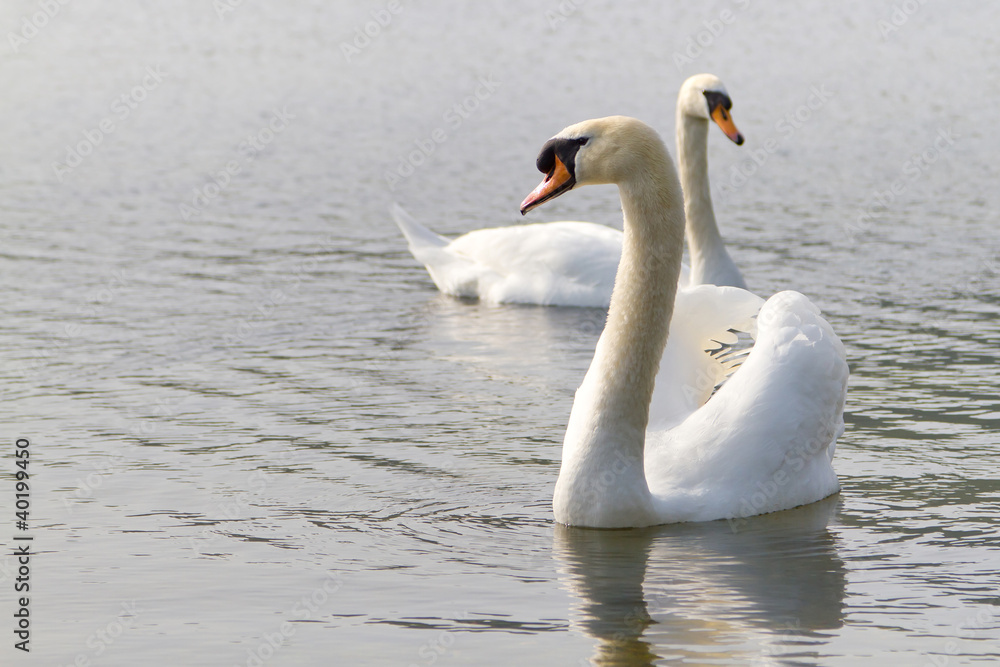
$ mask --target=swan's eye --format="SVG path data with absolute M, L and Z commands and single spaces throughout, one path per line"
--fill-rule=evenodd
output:
M 589 137 L 580 137 L 574 140 L 577 145 L 582 146 L 587 144 L 589 140 Z

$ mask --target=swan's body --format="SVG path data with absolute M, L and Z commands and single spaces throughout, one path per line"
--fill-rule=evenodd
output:
M 392 210 L 394 219 L 407 238 L 412 255 L 425 265 L 439 290 L 453 296 L 478 298 L 495 303 L 524 303 L 546 305 L 608 307 L 621 250 L 622 232 L 601 224 L 570 221 L 481 229 L 451 241 L 424 228 L 397 205 Z M 682 274 L 682 284 L 709 284 L 745 287 L 744 280 L 726 250 L 714 216 L 707 173 L 707 140 L 709 120 L 714 120 L 736 144 L 744 142 L 728 114 L 731 102 L 722 83 L 714 75 L 702 74 L 688 78 L 680 89 L 677 107 L 677 139 L 679 160 L 688 210 L 686 235 L 691 255 L 691 270 Z
M 619 187 L 624 215 L 623 248 L 606 323 L 591 365 L 575 397 L 565 437 L 561 465 L 553 500 L 556 521 L 571 525 L 611 528 L 741 517 L 789 508 L 823 499 L 840 488 L 831 463 L 836 439 L 843 430 L 842 416 L 848 370 L 842 344 L 814 306 L 801 294 L 783 291 L 765 302 L 742 289 L 704 285 L 678 291 L 684 229 L 684 202 L 676 173 L 662 140 L 647 126 L 631 118 L 611 117 L 567 127 L 544 147 L 537 164 L 547 177 L 522 205 L 522 213 L 581 184 L 615 183 Z M 704 351 L 734 336 L 732 330 L 749 331 L 757 341 L 744 362 L 713 395 L 713 387 L 727 375 L 724 365 Z M 668 322 L 683 309 L 687 316 L 682 330 L 668 339 Z
M 477 298 L 494 303 L 515 303 L 607 308 L 621 251 L 622 234 L 618 230 L 594 223 L 567 221 L 475 230 L 452 241 L 424 228 L 396 204 L 392 209 L 394 219 L 406 237 L 413 256 L 425 266 L 439 290 L 452 296 Z

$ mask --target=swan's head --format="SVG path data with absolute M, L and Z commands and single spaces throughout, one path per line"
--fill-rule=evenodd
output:
M 714 75 L 705 73 L 692 76 L 685 81 L 680 90 L 678 97 L 678 118 L 683 115 L 713 121 L 720 127 L 727 137 L 739 146 L 745 140 L 734 124 L 730 112 L 732 101 L 721 80 Z
M 607 184 L 619 184 L 641 176 L 663 161 L 669 163 L 669 157 L 659 135 L 650 127 L 638 120 L 623 116 L 613 116 L 581 122 L 567 127 L 544 144 L 536 161 L 536 168 L 547 176 L 523 201 L 520 209 L 522 214 L 580 185 Z

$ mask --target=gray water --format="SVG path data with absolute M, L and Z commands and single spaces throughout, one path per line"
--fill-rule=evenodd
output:
M 975 2 L 713 3 L 508 2 L 468 3 L 41 2 L 9 0 L 0 5 L 0 261 L 3 439 L 0 624 L 4 665 L 468 665 L 691 664 L 952 665 L 1000 661 L 1000 482 L 999 474 L 1000 253 L 996 110 L 1000 107 L 1000 9 Z M 827 502 L 734 525 L 723 522 L 610 532 L 566 529 L 553 524 L 550 501 L 573 392 L 589 362 L 605 313 L 587 309 L 488 306 L 441 296 L 408 252 L 387 211 L 393 201 L 442 234 L 520 222 L 517 205 L 539 180 L 533 158 L 546 139 L 570 122 L 619 112 L 647 120 L 673 144 L 673 104 L 681 81 L 704 70 L 727 82 L 744 147 L 711 133 L 710 164 L 718 218 L 734 258 L 757 294 L 797 288 L 819 304 L 846 344 L 852 372 L 845 431 L 834 460 L 844 491 Z M 614 188 L 589 188 L 553 202 L 530 220 L 581 219 L 621 225 Z M 30 654 L 14 650 L 14 536 L 32 536 Z M 29 530 L 14 527 L 15 438 L 31 441 Z

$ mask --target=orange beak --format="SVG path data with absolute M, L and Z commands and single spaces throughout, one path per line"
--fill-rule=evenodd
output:
M 711 118 L 720 128 L 725 133 L 728 138 L 738 145 L 742 145 L 744 138 L 735 125 L 729 112 L 720 104 L 711 112 Z
M 557 156 L 552 171 L 546 175 L 545 179 L 525 198 L 520 207 L 522 215 L 545 202 L 558 196 L 574 186 L 574 179 L 564 164 Z

